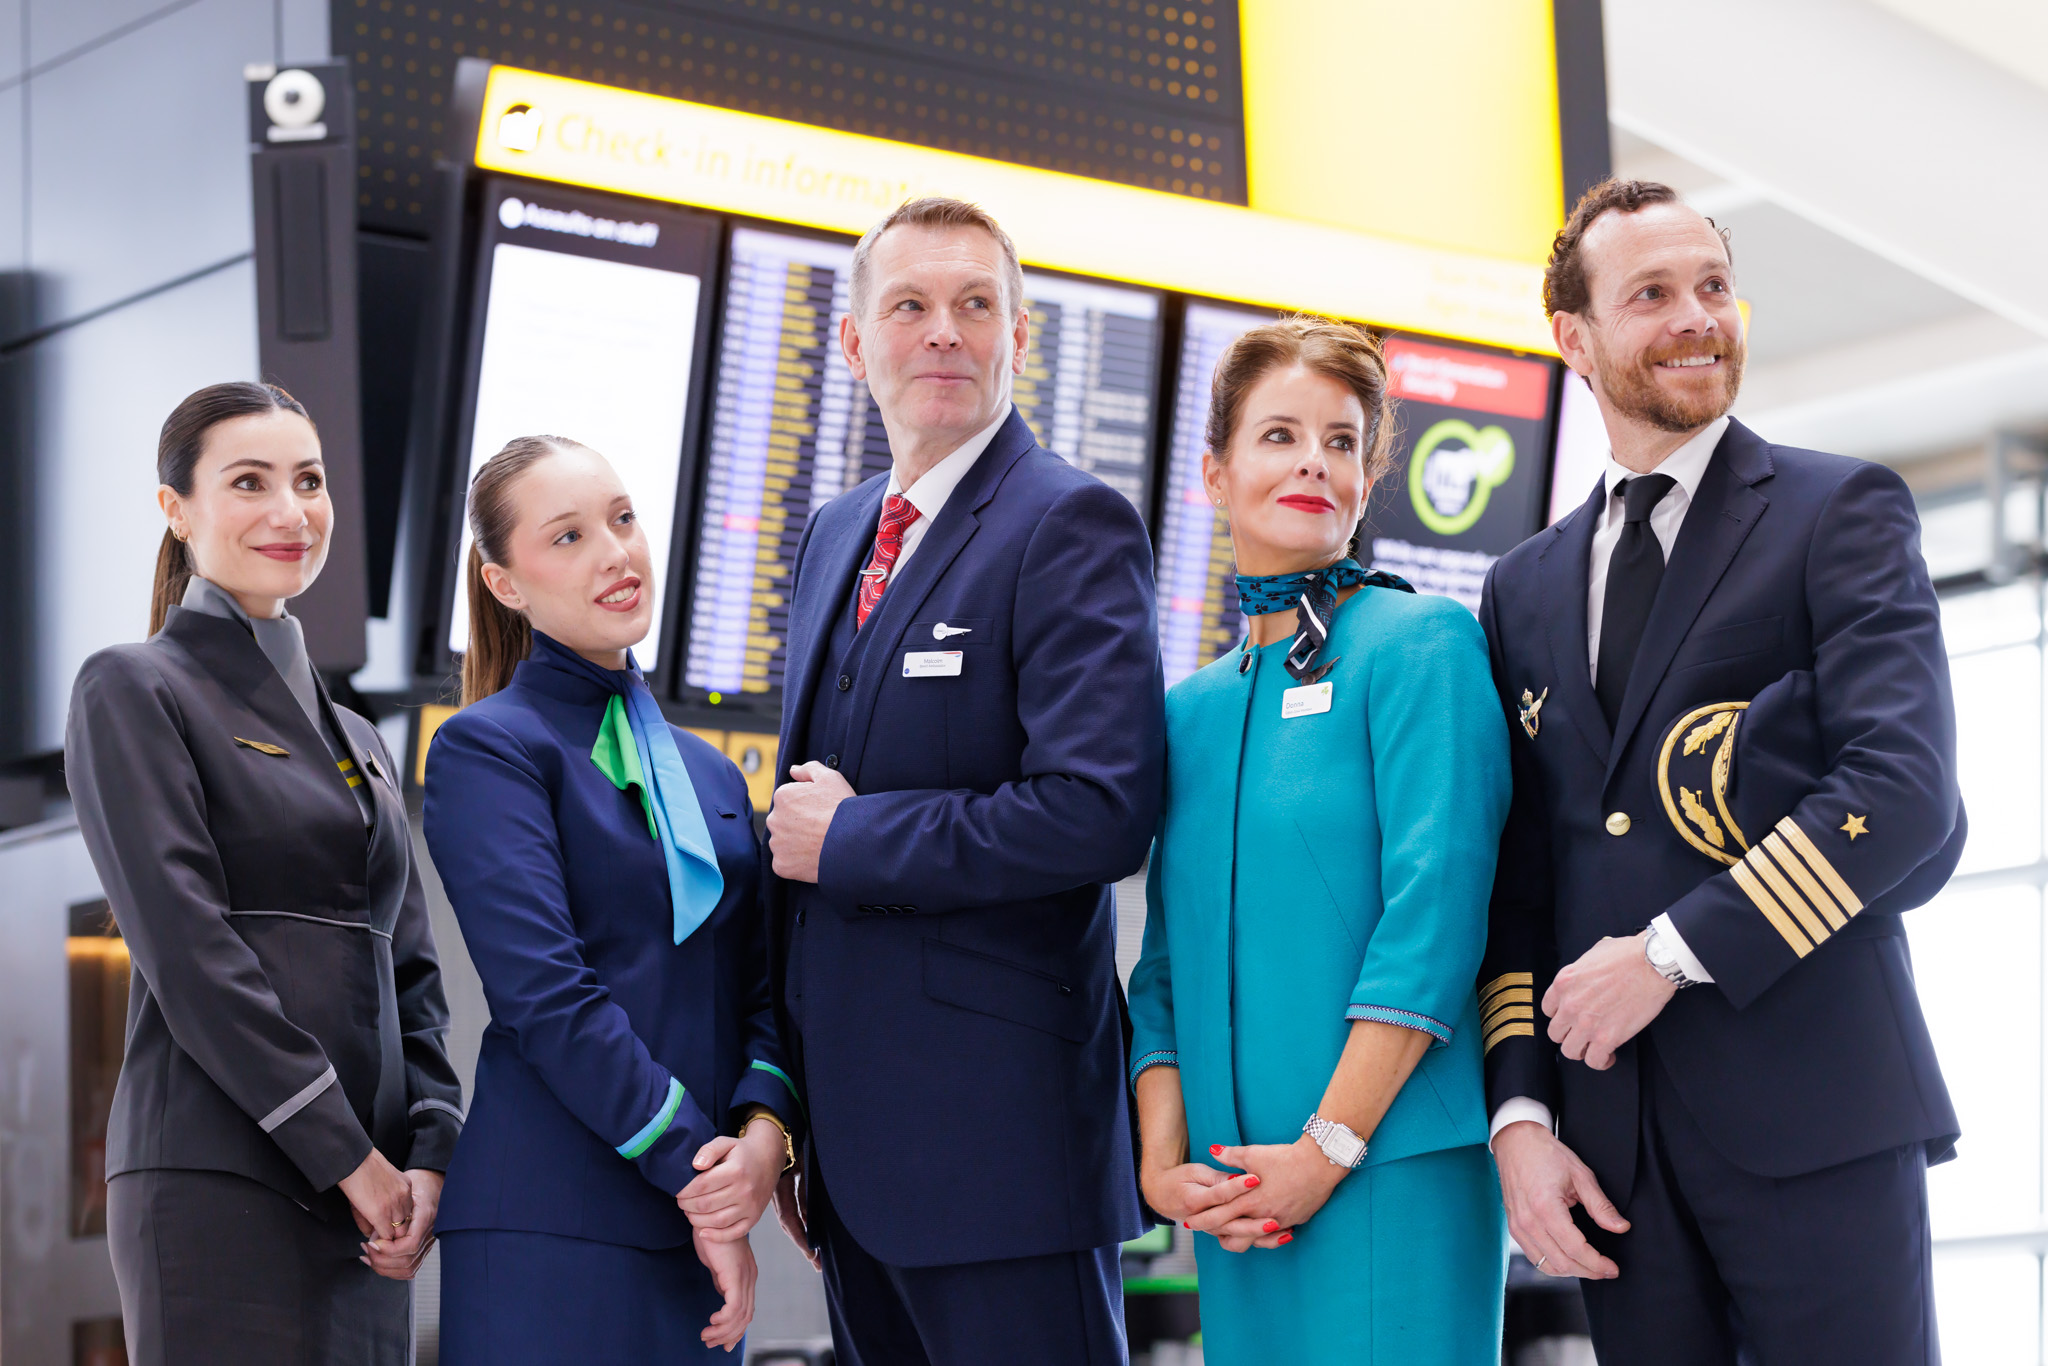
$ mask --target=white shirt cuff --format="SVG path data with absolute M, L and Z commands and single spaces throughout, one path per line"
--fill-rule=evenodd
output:
M 1550 1108 L 1541 1102 L 1528 1097 L 1514 1097 L 1502 1103 L 1494 1113 L 1489 1127 L 1488 1144 L 1490 1152 L 1493 1139 L 1504 1128 L 1513 1123 L 1525 1121 L 1535 1122 L 1554 1132 L 1555 1126 L 1554 1117 Z
M 1696 983 L 1707 984 L 1713 983 L 1714 979 L 1693 953 L 1680 935 L 1668 914 L 1661 914 L 1653 919 L 1652 926 L 1670 947 L 1685 975 Z

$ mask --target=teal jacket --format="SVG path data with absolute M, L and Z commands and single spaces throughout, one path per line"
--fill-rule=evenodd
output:
M 1154 1064 L 1179 1066 L 1193 1154 L 1218 1144 L 1291 1142 L 1321 1098 L 1355 1019 L 1383 1020 L 1428 1032 L 1434 1042 L 1370 1140 L 1368 1165 L 1487 1140 L 1476 982 L 1510 783 L 1506 727 L 1478 623 L 1450 599 L 1367 587 L 1338 608 L 1323 660 L 1336 660 L 1328 712 L 1282 719 L 1284 643 L 1216 660 L 1169 691 L 1166 799 L 1149 875 L 1149 909 L 1141 957 L 1131 979 L 1132 1077 Z

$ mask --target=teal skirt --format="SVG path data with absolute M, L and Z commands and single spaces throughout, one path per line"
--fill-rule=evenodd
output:
M 1487 1148 L 1477 1145 L 1433 1152 L 1361 1169 L 1345 1179 L 1327 1204 L 1282 1248 L 1230 1254 L 1211 1236 L 1199 1235 L 1196 1243 L 1204 1356 L 1207 1366 L 1268 1366 L 1283 1362 L 1342 1363 L 1346 1366 L 1499 1366 L 1506 1264 L 1506 1230 L 1496 1169 Z

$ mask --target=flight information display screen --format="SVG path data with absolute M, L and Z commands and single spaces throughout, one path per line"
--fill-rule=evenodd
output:
M 481 303 L 463 489 L 484 462 L 516 436 L 554 435 L 573 439 L 603 454 L 622 478 L 649 543 L 657 624 L 673 617 L 667 597 L 687 434 L 692 421 L 707 278 L 717 259 L 717 221 L 694 214 L 508 181 L 493 181 L 485 187 L 486 224 L 479 254 Z M 457 654 L 467 646 L 468 618 L 465 572 L 471 537 L 465 516 L 458 535 L 446 645 Z M 642 668 L 653 671 L 668 647 L 657 631 L 634 649 Z
M 1031 350 L 1012 390 L 1018 410 L 1043 446 L 1125 494 L 1143 513 L 1149 508 L 1159 347 L 1160 296 L 1151 292 L 1026 272 L 1024 282 L 1025 305 L 1030 315 Z
M 851 375 L 840 352 L 838 328 L 850 305 L 851 245 L 739 227 L 732 232 L 697 538 L 683 681 L 686 696 L 715 705 L 777 697 L 783 680 L 791 579 L 798 541 L 812 510 L 890 466 L 887 439 L 865 385 Z
M 690 593 L 683 695 L 687 701 L 765 711 L 778 706 L 786 662 L 790 588 L 797 544 L 812 511 L 891 465 L 886 432 L 865 384 L 851 376 L 840 351 L 839 326 L 850 306 L 851 245 L 747 227 L 732 231 Z M 1158 375 L 1159 294 L 1027 272 L 1024 297 L 1031 314 L 1032 348 L 1014 390 L 1017 407 L 1043 444 L 1126 494 L 1142 511 L 1149 502 L 1154 392 Z
M 1271 319 L 1271 315 L 1190 302 L 1185 309 L 1175 383 L 1160 531 L 1157 575 L 1162 658 L 1168 687 L 1238 644 L 1242 631 L 1227 522 L 1206 494 L 1202 482 L 1205 429 L 1214 372 L 1223 352 L 1243 333 Z

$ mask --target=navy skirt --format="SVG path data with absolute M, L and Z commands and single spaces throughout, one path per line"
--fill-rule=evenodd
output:
M 731 1353 L 704 1345 L 700 1335 L 723 1302 L 692 1246 L 653 1251 L 529 1231 L 467 1230 L 441 1234 L 441 1366 L 552 1366 L 572 1362 L 732 1363 L 743 1359 L 744 1346 Z

